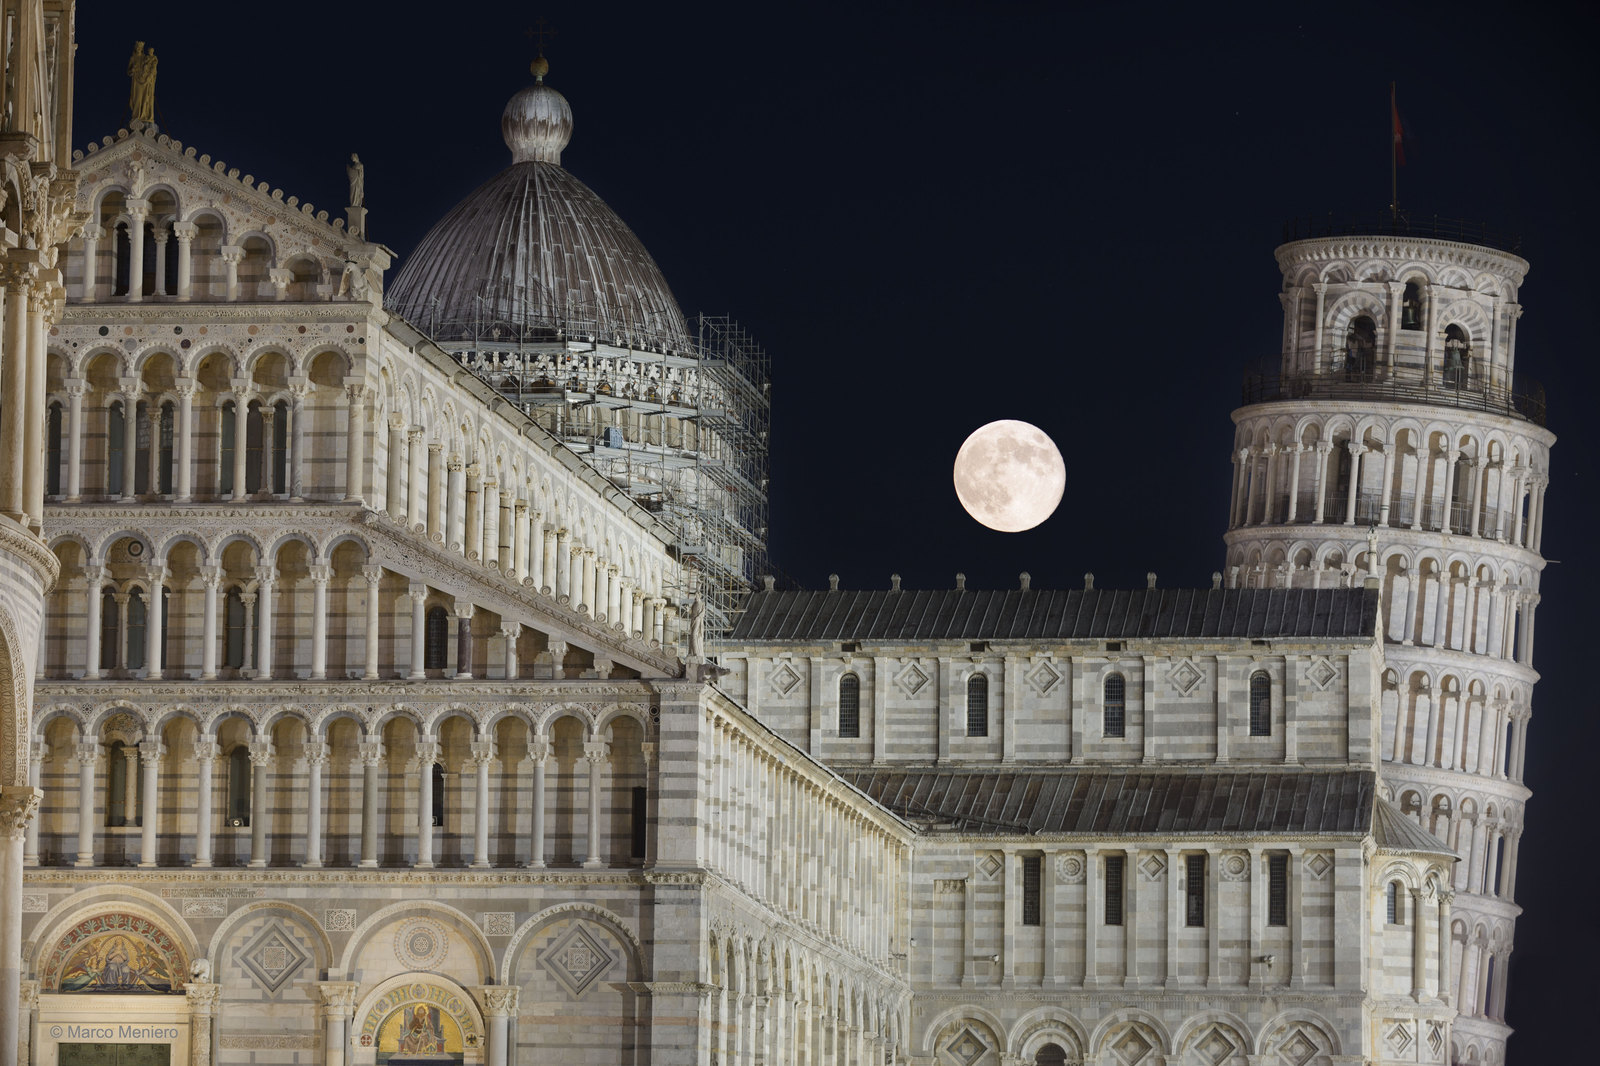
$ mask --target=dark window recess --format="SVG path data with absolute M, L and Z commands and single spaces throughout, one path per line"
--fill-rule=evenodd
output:
M 1105 857 L 1105 877 L 1104 924 L 1118 926 L 1123 925 L 1123 882 L 1125 857 L 1118 855 Z
M 1186 897 L 1186 927 L 1202 927 L 1205 923 L 1205 893 L 1206 855 L 1188 855 L 1186 859 L 1185 893 Z
M 251 797 L 251 776 L 252 768 L 247 747 L 239 744 L 229 754 L 228 800 L 227 815 L 228 825 L 235 827 L 247 827 L 250 823 Z
M 646 855 L 647 823 L 647 789 L 641 786 L 631 788 L 631 845 L 630 856 L 634 859 L 644 859 Z
M 1107 676 L 1103 684 L 1103 736 L 1113 738 L 1125 737 L 1125 678 L 1119 672 Z
M 969 648 L 972 653 L 981 653 L 989 650 L 989 643 L 985 641 L 969 642 Z
M 1250 711 L 1250 736 L 1271 736 L 1271 683 L 1267 673 L 1258 671 L 1251 676 L 1249 689 Z
M 434 763 L 431 768 L 432 786 L 432 826 L 442 828 L 445 824 L 445 775 L 443 766 L 438 763 Z
M 1286 926 L 1288 922 L 1287 884 L 1288 878 L 1288 855 L 1279 853 L 1268 855 L 1268 926 Z
M 1404 919 L 1403 905 L 1400 894 L 1401 888 L 1399 881 L 1392 881 L 1387 885 L 1386 896 L 1386 920 L 1388 924 L 1404 924 Z
M 860 648 L 859 642 L 845 642 L 841 644 L 841 652 L 848 653 L 852 653 L 859 652 Z
M 447 661 L 448 631 L 448 613 L 443 606 L 434 606 L 428 610 L 425 621 L 425 630 L 424 669 L 444 669 Z
M 986 675 L 979 673 L 969 678 L 967 686 L 967 737 L 988 737 L 988 711 L 987 707 L 988 683 Z
M 1022 857 L 1022 883 L 1023 893 L 1021 921 L 1024 926 L 1041 926 L 1041 873 L 1042 857 L 1037 855 Z
M 1107 641 L 1104 648 L 1108 652 L 1119 652 L 1123 650 L 1125 644 L 1121 641 Z
M 841 677 L 839 684 L 839 702 L 838 733 L 841 738 L 858 738 L 860 734 L 860 683 L 857 675 L 850 673 Z

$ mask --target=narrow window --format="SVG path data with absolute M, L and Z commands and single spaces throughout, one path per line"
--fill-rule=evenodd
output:
M 133 495 L 141 495 L 153 492 L 154 488 L 150 483 L 150 450 L 153 444 L 150 409 L 148 402 L 140 401 L 134 405 L 135 429 L 135 450 Z
M 221 414 L 220 452 L 218 478 L 219 494 L 228 495 L 234 492 L 233 478 L 236 431 L 236 404 L 229 403 L 223 406 Z
M 271 456 L 272 492 L 282 494 L 287 493 L 289 408 L 286 402 L 279 400 L 274 409 L 276 413 L 272 425 Z
M 1104 925 L 1119 926 L 1123 924 L 1123 881 L 1125 856 L 1114 855 L 1105 857 L 1105 880 Z
M 107 496 L 123 496 L 123 479 L 126 409 L 124 404 L 118 402 L 109 408 L 107 414 L 107 462 L 106 477 Z
M 442 828 L 445 824 L 445 775 L 443 765 L 436 762 L 431 765 L 432 787 L 432 826 Z
M 858 738 L 860 734 L 860 680 L 854 673 L 847 673 L 841 677 L 839 684 L 839 707 L 838 730 L 840 738 Z
M 1185 893 L 1186 897 L 1186 927 L 1203 927 L 1205 923 L 1205 893 L 1206 855 L 1188 855 L 1186 859 Z
M 171 404 L 163 404 L 160 410 L 160 418 L 158 440 L 152 444 L 158 449 L 158 484 L 152 490 L 162 495 L 171 495 L 173 490 L 175 411 Z
M 129 593 L 127 608 L 128 621 L 126 634 L 125 663 L 130 670 L 142 669 L 145 665 L 145 637 L 147 621 L 146 600 L 142 591 L 136 590 Z
M 1445 385 L 1458 387 L 1466 385 L 1471 377 L 1472 357 L 1469 337 L 1459 325 L 1450 325 L 1445 332 L 1443 363 L 1443 376 Z
M 240 588 L 236 586 L 228 589 L 225 598 L 225 633 L 224 666 L 236 669 L 243 668 L 246 616 Z
M 1412 281 L 1405 284 L 1402 300 L 1401 328 L 1407 330 L 1419 330 L 1423 329 L 1421 290 L 1418 282 Z
M 434 606 L 427 611 L 425 630 L 425 669 L 445 669 L 447 661 L 448 635 L 448 614 L 443 606 Z
M 100 669 L 109 670 L 116 668 L 120 626 L 118 605 L 114 593 L 109 587 L 101 592 L 101 630 Z
M 1103 684 L 1103 736 L 1110 738 L 1121 738 L 1125 736 L 1125 677 L 1119 673 L 1113 673 L 1106 677 Z
M 1397 925 L 1404 924 L 1404 906 L 1401 894 L 1402 890 L 1399 881 L 1392 881 L 1387 884 L 1386 897 L 1386 919 L 1388 924 Z
M 249 826 L 251 805 L 251 766 L 248 747 L 239 744 L 229 754 L 228 798 L 227 819 L 228 825 L 238 827 Z
M 1288 875 L 1288 855 L 1281 853 L 1276 853 L 1268 855 L 1268 926 L 1286 926 L 1288 922 L 1287 889 Z
M 246 451 L 244 491 L 248 494 L 253 494 L 261 491 L 262 457 L 263 440 L 265 428 L 261 404 L 245 408 L 246 426 Z
M 61 495 L 62 427 L 62 405 L 58 402 L 50 404 L 48 411 L 47 432 L 46 494 L 56 496 Z
M 106 823 L 108 827 L 127 825 L 125 801 L 127 763 L 124 743 L 120 740 L 112 742 L 108 749 Z
M 114 263 L 113 296 L 121 296 L 129 294 L 131 268 L 131 243 L 126 222 L 116 223 L 114 238 Z
M 1037 855 L 1029 855 L 1022 858 L 1022 886 L 1023 890 L 1022 909 L 1022 925 L 1027 926 L 1041 926 L 1041 873 L 1042 857 Z
M 1250 703 L 1250 736 L 1271 736 L 1271 684 L 1269 676 L 1264 672 L 1258 671 L 1250 677 L 1249 699 Z
M 967 737 L 988 737 L 988 711 L 987 707 L 988 683 L 987 676 L 979 672 L 969 678 L 967 686 Z
M 647 819 L 647 789 L 641 785 L 631 788 L 631 858 L 641 860 L 646 857 Z

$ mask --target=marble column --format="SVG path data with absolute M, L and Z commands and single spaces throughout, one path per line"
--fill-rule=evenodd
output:
M 268 864 L 266 834 L 268 791 L 268 776 L 273 758 L 275 753 L 269 739 L 258 736 L 249 744 L 249 758 L 251 765 L 251 856 L 248 864 L 250 868 L 265 868 Z
M 348 1032 L 348 1024 L 357 1005 L 357 997 L 360 985 L 356 982 L 328 981 L 317 983 L 316 988 L 319 999 L 318 1010 L 323 1020 L 325 1059 L 326 1066 L 346 1066 L 350 1040 Z
M 123 438 L 121 499 L 130 500 L 136 497 L 137 425 L 138 409 L 137 386 L 135 382 L 128 388 L 123 397 Z
M 78 804 L 78 842 L 75 866 L 81 868 L 93 867 L 95 863 L 94 853 L 96 794 L 96 774 L 103 751 L 97 739 L 80 739 L 76 751 L 80 777 Z
M 217 250 L 225 268 L 225 297 L 228 302 L 236 302 L 239 298 L 240 288 L 238 272 L 238 268 L 244 254 L 243 247 L 223 245 Z
M 80 380 L 68 380 L 64 386 L 68 397 L 67 448 L 67 467 L 65 483 L 66 499 L 77 500 L 81 497 L 83 424 L 82 403 L 86 383 Z
M 404 471 L 409 464 L 406 429 L 402 419 L 397 415 L 391 417 L 388 424 L 387 468 L 384 510 L 394 521 L 403 521 L 405 512 L 402 483 Z
M 364 501 L 365 433 L 365 384 L 358 383 L 347 386 L 346 501 Z
M 463 526 L 464 508 L 457 505 L 463 498 L 464 490 L 463 486 L 464 472 L 462 461 L 453 455 L 448 461 L 448 483 L 447 498 L 444 502 L 445 542 L 449 550 L 465 552 Z
M 483 480 L 480 489 L 483 513 L 480 561 L 484 566 L 498 569 L 500 562 L 499 546 L 500 540 L 500 495 L 497 478 L 491 476 Z
M 231 391 L 234 398 L 234 446 L 232 458 L 232 490 L 230 498 L 234 500 L 244 500 L 247 495 L 247 465 L 248 447 L 249 393 L 247 388 L 237 387 Z
M 378 678 L 380 665 L 379 656 L 380 647 L 379 624 L 380 590 L 383 568 L 378 565 L 364 565 L 361 571 L 366 585 L 364 662 L 363 677 L 370 680 Z
M 163 618 L 165 602 L 164 585 L 167 575 L 164 565 L 153 565 L 147 572 L 149 586 L 147 601 L 145 636 L 145 678 L 159 680 L 163 677 L 162 654 L 164 650 L 163 638 Z
M 138 771 L 138 747 L 134 744 L 125 744 L 122 751 L 125 762 L 124 773 L 123 826 L 134 826 L 139 822 L 139 816 L 136 812 L 139 782 Z
M 257 641 L 256 670 L 258 678 L 269 679 L 273 678 L 273 626 L 275 569 L 269 566 L 257 567 L 257 592 L 259 607 L 259 616 L 256 635 Z
M 199 568 L 204 590 L 202 629 L 201 666 L 200 680 L 214 680 L 217 675 L 218 632 L 217 628 L 219 591 L 225 575 L 220 566 L 207 566 Z
M 127 228 L 130 249 L 129 268 L 129 282 L 126 297 L 128 303 L 137 303 L 143 300 L 143 284 L 145 253 L 144 226 L 149 207 L 148 202 L 141 200 L 129 200 L 126 204 L 130 219 Z
M 28 395 L 27 334 L 27 298 L 30 279 L 24 268 L 10 267 L 4 273 L 5 295 L 5 310 L 3 326 L 4 349 L 0 364 L 0 395 L 5 397 L 9 405 L 25 406 L 21 398 Z M 25 486 L 25 454 L 27 417 L 0 419 L 0 510 L 18 520 L 26 519 Z
M 214 765 L 219 753 L 219 746 L 215 735 L 203 734 L 196 739 L 194 750 L 198 776 L 198 792 L 196 804 L 196 834 L 194 858 L 191 865 L 197 868 L 210 868 L 213 864 L 213 832 L 214 812 L 213 787 Z
M 308 770 L 308 780 L 306 798 L 307 807 L 306 856 L 301 865 L 307 868 L 319 868 L 323 866 L 322 854 L 323 832 L 323 771 L 329 756 L 328 744 L 315 737 L 305 746 L 304 755 Z
M 479 466 L 473 465 L 466 470 L 465 506 L 465 527 L 463 547 L 463 554 L 469 560 L 482 560 L 482 509 L 479 484 Z
M 601 852 L 600 828 L 603 815 L 601 783 L 602 767 L 608 764 L 610 759 L 610 745 L 605 741 L 591 740 L 584 743 L 584 757 L 588 764 L 588 809 L 586 817 L 587 829 L 587 856 L 582 865 L 586 868 L 597 868 L 605 865 Z
M 474 838 L 474 857 L 471 865 L 475 868 L 487 868 L 491 866 L 489 847 L 489 827 L 490 767 L 497 754 L 493 739 L 480 739 L 472 742 L 471 755 L 476 771 Z
M 424 475 L 423 468 L 424 450 L 423 445 L 424 429 L 419 426 L 409 427 L 406 436 L 406 454 L 408 462 L 406 492 L 405 524 L 408 531 L 415 531 L 423 522 L 424 495 L 422 490 Z
M 37 790 L 41 787 L 43 761 L 48 753 L 48 743 L 41 738 L 35 737 L 29 741 L 28 751 L 29 755 L 28 784 Z M 37 866 L 39 862 L 39 819 L 35 818 L 27 822 L 23 854 L 23 863 L 27 866 Z
M 1451 947 L 1451 906 L 1454 896 L 1454 892 L 1442 891 L 1439 898 L 1437 929 L 1438 947 L 1437 970 L 1437 998 L 1446 1005 L 1451 1004 L 1450 983 L 1452 970 Z
M 377 838 L 378 806 L 381 786 L 380 771 L 386 753 L 380 738 L 363 738 L 359 743 L 359 755 L 363 768 L 363 777 L 360 868 L 374 868 L 378 867 Z
M 570 531 L 566 529 L 557 529 L 555 535 L 554 568 L 547 567 L 547 579 L 552 570 L 555 576 L 552 587 L 559 603 L 570 603 L 570 584 L 569 580 L 571 547 Z
M 546 810 L 545 777 L 546 764 L 551 751 L 551 743 L 548 738 L 535 736 L 529 740 L 528 758 L 532 764 L 532 799 L 533 803 L 531 856 L 527 865 L 531 868 L 542 868 L 547 865 L 544 859 L 546 827 Z
M 193 222 L 178 222 L 173 225 L 172 232 L 178 242 L 177 283 L 176 299 L 181 302 L 186 302 L 192 299 L 192 241 L 198 234 L 198 225 Z
M 483 1008 L 486 1030 L 486 1051 L 485 1066 L 507 1066 L 510 1041 L 510 1021 L 518 1016 L 519 986 L 488 986 L 477 989 Z
M 0 787 L 0 1035 L 0 1066 L 16 1066 L 18 1046 L 16 1035 L 20 1029 L 23 950 L 22 925 L 23 851 L 27 825 L 36 815 L 42 796 L 40 790 L 28 785 Z
M 472 619 L 475 612 L 475 605 L 469 602 L 457 601 L 453 604 L 457 625 L 457 665 L 454 680 L 469 680 L 473 678 L 473 666 L 475 651 Z
M 263 401 L 259 407 L 262 426 L 261 435 L 262 444 L 260 457 L 261 465 L 259 485 L 259 492 L 266 496 L 274 496 L 276 489 L 274 474 L 274 444 L 275 436 L 274 425 L 277 413 L 276 407 Z
M 106 571 L 101 567 L 92 565 L 85 568 L 85 581 L 87 597 L 86 610 L 86 653 L 83 677 L 86 681 L 100 678 L 103 589 L 102 584 Z
M 326 679 L 327 642 L 327 587 L 332 574 L 332 567 L 318 563 L 308 568 L 313 584 L 313 593 L 310 679 Z
M 309 386 L 303 382 L 296 382 L 288 386 L 292 401 L 287 410 L 289 420 L 287 438 L 287 465 L 285 490 L 290 499 L 302 500 L 306 493 L 305 479 L 306 461 L 309 457 L 305 441 L 310 412 L 305 401 L 310 391 Z
M 1420 888 L 1410 888 L 1410 894 L 1412 937 L 1411 995 L 1414 1000 L 1420 1001 L 1424 998 L 1426 978 L 1425 957 L 1427 933 L 1424 917 L 1424 891 Z
M 440 746 L 436 737 L 424 735 L 419 738 L 416 749 L 418 776 L 418 834 L 417 857 L 414 866 L 420 869 L 434 868 L 433 781 L 432 769 L 440 756 Z
M 98 302 L 100 296 L 97 286 L 99 278 L 99 243 L 106 235 L 103 227 L 92 224 L 82 227 L 82 261 L 84 265 L 79 290 L 80 300 L 90 303 Z
M 513 537 L 512 572 L 515 580 L 519 583 L 528 578 L 529 536 L 526 502 L 518 499 L 513 506 Z
M 190 980 L 183 985 L 190 1017 L 190 1066 L 210 1066 L 215 1054 L 212 1044 L 213 1038 L 213 1020 L 220 1009 L 223 989 L 221 984 Z
M 411 662 L 408 677 L 412 679 L 422 679 L 426 677 L 425 665 L 425 636 L 426 616 L 425 605 L 427 594 L 427 585 L 412 583 L 408 589 L 408 595 L 412 603 L 411 640 Z
M 543 594 L 549 595 L 553 592 L 556 554 L 557 535 L 555 529 L 540 525 L 540 548 L 535 579 L 535 583 Z
M 143 770 L 144 784 L 141 823 L 141 857 L 138 866 L 142 868 L 154 868 L 158 865 L 157 856 L 157 827 L 159 815 L 160 781 L 160 761 L 167 749 L 160 741 L 147 738 L 139 744 L 139 755 Z

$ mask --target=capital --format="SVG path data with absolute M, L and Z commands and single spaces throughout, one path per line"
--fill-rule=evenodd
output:
M 158 741 L 147 739 L 139 744 L 138 749 L 140 760 L 146 766 L 159 765 L 160 759 L 166 755 L 167 751 L 165 745 Z
M 195 740 L 193 750 L 196 761 L 213 760 L 220 755 L 220 747 L 217 739 L 214 735 L 202 734 Z
M 490 986 L 480 987 L 476 990 L 487 1016 L 496 1017 L 517 1018 L 519 1011 L 519 986 Z
M 386 752 L 381 738 L 363 738 L 358 743 L 358 757 L 364 766 L 375 767 L 380 766 L 385 757 Z
M 330 754 L 330 748 L 326 743 L 318 740 L 314 740 L 304 745 L 302 753 L 307 765 L 322 765 L 326 763 Z
M 416 745 L 416 756 L 420 766 L 425 767 L 430 767 L 439 760 L 443 750 L 436 737 L 428 735 L 421 736 Z
M 425 601 L 428 593 L 426 584 L 412 583 L 407 590 L 407 595 L 411 598 L 413 602 L 419 605 Z
M 361 569 L 362 577 L 370 588 L 376 588 L 381 581 L 383 574 L 383 567 L 380 565 L 364 565 Z
M 609 761 L 610 753 L 610 744 L 604 741 L 584 741 L 584 758 L 592 763 L 597 764 Z
M 472 741 L 470 747 L 471 758 L 476 763 L 490 763 L 497 757 L 497 747 L 492 739 Z
M 355 383 L 347 384 L 346 389 L 350 402 L 358 402 L 362 400 L 366 391 L 366 387 L 364 383 Z
M 103 755 L 104 750 L 97 739 L 79 740 L 75 750 L 75 757 L 80 764 L 97 764 Z
M 321 982 L 316 985 L 319 1001 L 319 1008 L 327 1015 L 348 1018 L 353 1012 L 357 1004 L 357 993 L 360 985 L 355 982 L 331 982 Z
M 470 601 L 458 600 L 453 603 L 453 612 L 458 619 L 464 620 L 470 620 L 473 616 L 475 612 L 475 605 Z
M 326 585 L 332 575 L 332 567 L 324 564 L 318 564 L 308 567 L 309 575 L 314 583 Z
M 552 745 L 550 739 L 542 736 L 533 736 L 528 743 L 528 758 L 537 765 L 542 763 L 551 755 Z
M 271 566 L 262 566 L 256 568 L 255 575 L 258 584 L 264 588 L 268 588 L 276 581 L 277 575 L 275 568 Z
M 181 243 L 186 243 L 192 240 L 198 233 L 198 225 L 193 222 L 178 222 L 173 224 L 172 229 L 173 236 Z
M 0 835 L 13 841 L 21 840 L 25 833 L 26 827 L 37 811 L 43 796 L 43 791 L 31 785 L 0 787 Z
M 269 739 L 253 739 L 248 746 L 249 759 L 254 767 L 264 767 L 269 766 L 276 753 Z
M 214 983 L 195 981 L 190 981 L 185 984 L 185 993 L 190 1010 L 196 1016 L 210 1016 L 219 1008 L 222 997 L 222 985 Z

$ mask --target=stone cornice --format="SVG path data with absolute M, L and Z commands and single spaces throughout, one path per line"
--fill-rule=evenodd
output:
M 1458 267 L 1473 271 L 1487 271 L 1509 278 L 1520 287 L 1530 266 L 1527 261 L 1518 256 L 1479 245 L 1435 239 L 1397 236 L 1374 235 L 1370 236 L 1343 236 L 1302 239 L 1279 246 L 1274 253 L 1280 268 L 1286 275 L 1291 274 L 1293 265 L 1318 264 L 1339 260 L 1364 262 L 1375 259 L 1386 259 L 1401 263 L 1419 262 Z
M 1402 545 L 1415 549 L 1432 549 L 1449 554 L 1461 552 L 1492 557 L 1540 571 L 1545 567 L 1545 559 L 1533 550 L 1493 538 L 1473 537 L 1468 534 L 1445 535 L 1437 531 L 1413 530 L 1408 527 L 1379 526 L 1380 547 Z M 1366 550 L 1366 527 L 1325 522 L 1242 526 L 1225 531 L 1225 543 L 1229 545 L 1257 540 L 1283 543 L 1313 541 L 1334 543 Z
M 214 323 L 220 320 L 236 320 L 254 323 L 341 322 L 362 325 L 377 331 L 386 318 L 375 303 L 352 301 L 263 302 L 189 301 L 154 300 L 140 303 L 67 303 L 57 324 L 61 327 L 111 325 L 172 321 L 191 324 L 198 319 Z
M 645 704 L 653 703 L 653 694 L 647 682 L 620 679 L 500 680 L 405 679 L 288 681 L 236 680 L 184 681 L 101 680 L 97 681 L 40 679 L 35 682 L 35 701 L 40 707 L 57 705 L 73 697 L 89 700 L 96 706 L 116 700 L 129 700 L 144 704 L 166 703 L 191 707 L 292 704 L 310 716 L 319 708 L 374 701 L 409 704 L 506 703 L 533 702 L 541 704 L 594 701 L 598 697 L 623 697 Z
M 1410 420 L 1416 423 L 1426 411 L 1438 421 L 1467 426 L 1482 426 L 1499 430 L 1513 436 L 1525 436 L 1550 449 L 1557 439 L 1553 432 L 1525 418 L 1516 418 L 1470 407 L 1460 407 L 1447 404 L 1430 404 L 1422 401 L 1344 400 L 1307 397 L 1294 399 L 1273 400 L 1241 405 L 1231 413 L 1232 421 L 1239 426 L 1251 418 L 1274 422 L 1288 414 L 1350 415 L 1357 423 L 1374 414 L 1390 417 L 1391 421 Z
M 1366 994 L 1358 989 L 1343 991 L 1335 988 L 1315 987 L 1296 988 L 1279 984 L 1269 986 L 1165 987 L 1158 976 L 1125 989 L 1122 978 L 1108 978 L 1105 985 L 1096 986 L 1023 983 L 1019 980 L 1008 986 L 938 989 L 919 985 L 914 989 L 917 1002 L 990 1004 L 1006 1012 L 1016 1010 L 1016 1000 L 1033 994 L 1068 1008 L 1126 1006 L 1133 994 L 1140 1002 L 1153 1001 L 1188 1012 L 1210 1008 L 1220 999 L 1244 999 L 1258 1001 L 1269 992 L 1273 1000 L 1286 1004 L 1315 1004 L 1320 1012 L 1332 1004 L 1345 1008 L 1358 1008 L 1368 1001 Z
M 529 869 L 518 867 L 478 869 L 333 868 L 201 869 L 185 867 L 146 869 L 132 867 L 68 868 L 46 867 L 25 869 L 24 883 L 38 887 L 99 884 L 148 886 L 190 884 L 216 889 L 215 895 L 229 895 L 229 886 L 304 885 L 422 885 L 494 886 L 510 884 L 546 884 L 568 886 L 644 886 L 644 871 L 633 869 L 605 870 L 580 869 Z
M 8 519 L 0 518 L 0 550 L 28 564 L 38 576 L 41 586 L 40 592 L 48 592 L 55 584 L 59 576 L 60 562 L 40 539 Z
M 1467 791 L 1476 791 L 1485 796 L 1526 803 L 1533 793 L 1526 786 L 1498 776 L 1486 776 L 1470 770 L 1447 770 L 1426 766 L 1396 763 L 1385 761 L 1380 775 L 1381 783 L 1391 786 L 1398 793 L 1404 783 L 1432 786 L 1455 795 Z

